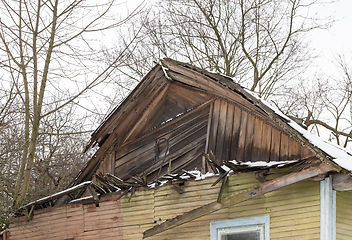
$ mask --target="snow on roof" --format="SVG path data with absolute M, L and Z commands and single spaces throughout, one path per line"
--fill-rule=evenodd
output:
M 228 162 L 230 162 L 236 165 L 243 166 L 245 166 L 249 168 L 256 167 L 269 167 L 267 168 L 274 167 L 282 167 L 289 164 L 293 163 L 298 162 L 298 160 L 278 161 L 274 161 L 266 162 L 262 161 L 252 162 L 248 161 L 244 162 L 242 161 L 232 160 Z M 214 174 L 216 173 L 209 173 L 211 172 L 203 173 L 198 170 L 193 170 L 191 171 L 184 171 L 188 173 L 188 174 L 185 173 L 180 176 L 181 179 L 187 179 L 191 178 L 190 175 L 194 175 L 194 180 L 202 180 L 211 177 L 220 175 L 218 174 L 220 173 Z M 230 173 L 234 172 L 229 167 L 224 164 L 224 165 L 220 166 L 223 170 L 229 173 Z
M 71 200 L 69 203 L 74 203 L 79 202 L 84 200 L 93 199 L 93 196 L 86 196 L 88 197 L 83 197 L 76 199 Z M 100 195 L 99 193 L 98 195 Z
M 300 133 L 307 139 L 315 146 L 319 148 L 332 157 L 334 162 L 343 168 L 352 172 L 352 157 L 350 153 L 345 149 L 333 143 L 327 141 L 311 133 L 304 129 L 296 123 L 294 121 L 290 120 L 288 124 Z
M 266 101 L 262 99 L 255 93 L 246 89 L 245 89 L 247 93 L 251 94 L 253 96 L 259 100 L 264 104 L 271 109 L 278 115 L 286 120 L 290 126 L 305 137 L 311 144 L 320 149 L 332 157 L 332 161 L 348 171 L 352 172 L 352 155 L 345 149 L 331 142 L 329 142 L 317 136 L 306 130 L 294 121 L 293 121 L 285 115 L 277 108 Z
M 273 161 L 267 162 L 263 161 L 249 162 L 251 161 L 243 162 L 241 160 L 241 162 L 234 160 L 230 161 L 228 162 L 230 162 L 237 165 L 245 165 L 249 167 L 282 167 L 289 164 L 294 163 L 299 161 L 297 160 L 279 161 Z

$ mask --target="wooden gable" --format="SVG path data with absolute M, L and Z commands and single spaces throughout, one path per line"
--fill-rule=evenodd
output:
M 111 173 L 124 180 L 134 176 L 141 176 L 145 173 L 149 182 L 168 173 L 180 173 L 184 170 L 191 170 L 198 169 L 204 172 L 211 171 L 205 160 L 203 153 L 214 153 L 216 162 L 221 165 L 223 161 L 236 160 L 245 162 L 298 160 L 307 158 L 313 155 L 309 150 L 290 137 L 286 131 L 271 119 L 264 110 L 256 106 L 242 94 L 231 89 L 229 85 L 234 84 L 227 78 L 200 70 L 182 66 L 170 60 L 166 60 L 162 62 L 165 67 L 158 65 L 149 73 L 129 96 L 109 117 L 93 135 L 91 144 L 98 143 L 100 147 L 93 159 L 84 170 L 79 178 L 87 180 L 94 172 Z
M 280 161 L 302 159 L 312 156 L 312 153 L 286 134 L 282 129 L 274 125 L 272 121 L 266 121 L 261 115 L 249 112 L 246 109 L 224 100 L 218 99 L 214 101 L 212 114 L 210 119 L 211 121 L 211 126 L 209 134 L 209 145 L 208 152 L 211 150 L 219 161 L 219 165 L 224 160 L 234 160 L 247 162 L 248 161 L 252 162 L 261 161 L 267 162 L 274 161 Z

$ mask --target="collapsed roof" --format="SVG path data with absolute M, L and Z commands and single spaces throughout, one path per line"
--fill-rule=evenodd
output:
M 197 174 L 209 172 L 222 175 L 239 172 L 263 170 L 270 168 L 298 166 L 302 169 L 323 163 L 331 167 L 330 171 L 352 173 L 352 156 L 345 150 L 315 136 L 270 105 L 226 76 L 206 71 L 188 64 L 169 59 L 163 59 L 147 74 L 123 102 L 109 114 L 105 120 L 92 135 L 87 149 L 94 145 L 99 145 L 99 149 L 74 180 L 67 191 L 28 204 L 24 208 L 28 209 L 37 206 L 45 207 L 81 197 L 87 186 L 95 199 L 94 191 L 102 194 L 113 191 L 120 191 L 122 196 L 133 189 L 140 187 L 150 188 L 151 186 L 160 185 L 162 181 L 171 183 L 177 181 L 197 178 Z M 198 173 L 192 173 L 193 170 L 198 170 Z

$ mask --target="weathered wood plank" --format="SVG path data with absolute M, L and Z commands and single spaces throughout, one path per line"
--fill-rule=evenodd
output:
M 288 146 L 289 144 L 289 150 L 288 159 L 299 159 L 300 157 L 300 151 L 299 147 L 300 147 L 296 141 L 290 138 L 289 141 Z
M 212 120 L 214 104 L 214 102 L 213 100 L 210 106 L 208 118 L 208 123 L 206 136 L 205 151 L 204 151 L 207 155 L 209 152 L 209 148 L 211 132 Z M 206 161 L 205 156 L 202 156 L 202 173 L 210 172 L 214 172 L 213 171 L 208 162 Z
M 216 151 L 216 143 L 218 139 L 217 136 L 219 121 L 220 113 L 220 109 L 221 101 L 218 99 L 214 101 L 213 108 L 211 126 L 210 136 L 209 143 L 209 153 L 211 150 L 214 154 Z
M 141 131 L 133 136 L 130 137 L 127 142 L 133 141 L 138 138 L 156 129 L 161 126 L 162 126 L 162 123 L 166 121 L 165 118 L 166 102 L 166 98 L 163 98 L 159 103 L 158 105 L 154 107 L 152 112 L 150 112 L 149 119 L 146 119 L 146 122 L 145 122 L 143 127 L 141 127 Z
M 168 89 L 163 102 L 160 107 L 156 107 L 157 113 L 150 122 L 143 127 L 144 131 L 143 133 L 147 133 L 151 129 L 156 127 L 160 124 L 170 119 L 175 118 L 180 114 L 185 114 L 192 109 L 196 107 L 209 100 L 210 98 L 209 96 L 202 93 L 191 90 L 186 87 L 182 87 L 175 83 L 168 84 Z
M 254 132 L 256 121 L 256 117 L 250 114 L 248 114 L 247 124 L 246 131 L 246 137 L 244 149 L 244 155 L 243 160 L 247 161 L 251 161 L 252 159 L 253 144 L 254 136 Z
M 122 151 L 131 151 L 116 161 L 115 166 L 115 174 L 120 177 L 122 177 L 121 174 L 128 170 L 128 167 L 142 163 L 139 161 L 149 161 L 154 159 L 155 155 L 154 147 L 155 145 L 155 139 L 164 134 L 169 134 L 170 154 L 176 151 L 181 147 L 178 143 L 182 143 L 181 146 L 187 142 L 183 139 L 188 134 L 192 135 L 193 134 L 206 126 L 208 117 L 208 110 L 210 109 L 206 109 L 200 113 L 192 114 L 192 118 L 185 118 L 182 121 L 172 124 L 173 128 L 170 128 L 169 132 L 158 131 L 154 134 L 147 138 L 139 139 L 135 142 L 132 142 L 130 146 L 123 147 Z M 158 159 L 163 157 L 164 152 L 160 152 Z M 118 150 L 116 150 L 117 154 L 124 155 Z M 136 142 L 142 146 L 139 149 Z M 163 151 L 166 151 L 165 147 Z
M 238 146 L 235 159 L 239 161 L 245 160 L 244 157 L 246 138 L 246 132 L 248 121 L 248 114 L 246 111 L 242 111 L 241 114 L 241 124 L 239 128 L 239 131 Z
M 243 107 L 247 107 L 249 111 L 256 112 L 261 115 L 266 117 L 267 115 L 262 111 L 258 107 L 257 109 L 253 109 L 252 105 L 238 94 L 224 87 L 220 84 L 205 76 L 197 72 L 172 64 L 166 62 L 162 62 L 165 63 L 169 70 L 167 72 L 170 77 L 177 81 L 193 86 L 197 88 L 202 89 L 217 96 L 220 96 L 226 99 L 240 103 Z
M 272 128 L 270 125 L 263 123 L 262 130 L 262 142 L 260 154 L 260 157 L 262 161 L 269 162 L 270 158 L 270 154 L 272 137 Z
M 224 140 L 222 156 L 223 160 L 232 160 L 230 157 L 231 152 L 232 134 L 233 130 L 234 116 L 235 106 L 232 104 L 228 103 L 227 108 L 226 123 L 224 136 Z
M 163 81 L 166 81 L 161 69 L 161 66 L 156 66 L 145 76 L 145 80 L 140 82 L 137 86 L 131 93 L 121 106 L 119 106 L 119 109 L 126 109 L 131 100 L 132 100 L 138 96 L 139 96 L 142 91 L 141 90 L 151 86 L 153 84 L 151 84 L 155 79 L 159 79 L 163 78 Z M 91 141 L 88 147 L 92 144 L 97 140 L 99 136 L 104 135 L 108 132 L 109 132 L 109 128 L 113 127 L 114 123 L 116 123 L 116 118 L 121 115 L 123 111 L 118 113 L 116 108 L 116 110 L 108 117 L 116 115 L 116 117 L 108 118 L 106 120 L 103 125 L 100 126 L 92 135 Z
M 201 146 L 201 151 L 204 151 L 206 128 L 206 117 L 203 122 L 199 122 L 198 124 L 202 124 L 198 127 L 194 128 L 191 128 L 195 126 L 190 125 L 192 134 L 188 134 L 188 131 L 183 132 L 181 136 L 176 135 L 176 137 L 170 136 L 169 143 L 170 147 L 169 150 L 169 154 L 165 157 L 164 165 L 169 165 L 169 159 L 172 159 L 172 165 L 177 166 L 185 162 L 175 163 L 176 160 L 181 160 L 177 157 L 182 155 L 193 149 L 197 146 Z M 166 149 L 165 146 L 158 156 L 155 162 L 155 153 L 154 148 L 149 149 L 147 152 L 137 157 L 122 165 L 115 169 L 115 174 L 121 178 L 124 179 L 130 175 L 134 176 L 135 175 L 143 172 L 144 170 L 148 175 L 156 171 L 160 168 L 161 161 L 164 159 L 164 154 Z M 193 160 L 193 157 L 186 160 L 189 161 Z M 182 135 L 185 134 L 186 136 Z
M 307 148 L 303 146 L 299 149 L 301 149 L 301 157 L 303 158 L 307 158 L 311 156 L 314 156 L 314 154 Z
M 256 118 L 255 120 L 255 124 L 253 140 L 252 156 L 251 159 L 253 161 L 263 161 L 261 154 L 263 146 L 263 138 L 262 140 L 263 134 L 263 122 L 260 118 Z
M 286 134 L 282 133 L 281 134 L 281 139 L 280 152 L 280 156 L 279 160 L 284 161 L 288 160 L 289 158 L 289 138 Z
M 169 101 L 178 106 L 186 111 L 190 109 L 192 107 L 198 106 L 198 105 L 207 101 L 210 100 L 211 97 L 208 95 L 199 91 L 195 91 L 184 85 L 176 82 L 172 82 L 169 87 L 168 100 Z
M 110 124 L 104 124 L 102 132 L 109 131 L 104 134 L 98 135 L 102 137 L 107 137 L 103 144 L 97 151 L 93 157 L 85 167 L 80 175 L 75 182 L 80 183 L 86 179 L 90 179 L 91 170 L 103 159 L 107 152 L 114 143 L 116 144 L 123 140 L 128 132 L 133 128 L 135 122 L 139 120 L 141 115 L 143 114 L 143 110 L 148 106 L 148 98 L 152 99 L 159 94 L 160 91 L 164 88 L 167 83 L 161 74 L 160 79 L 164 79 L 162 82 L 162 80 L 156 84 L 155 89 L 151 89 L 150 96 L 146 97 L 143 101 L 139 97 L 139 101 L 135 101 L 134 104 L 128 104 L 122 108 L 125 110 L 119 112 L 119 116 L 113 117 Z M 138 111 L 131 106 L 135 104 L 139 106 Z M 96 141 L 100 142 L 101 138 Z M 120 121 L 118 125 L 116 121 Z
M 282 117 L 278 116 L 273 109 L 272 109 L 255 97 L 247 92 L 240 86 L 227 79 L 220 76 L 216 76 L 212 74 L 192 66 L 167 59 L 161 63 L 166 64 L 168 68 L 173 70 L 167 70 L 167 72 L 172 74 L 176 73 L 180 75 L 180 82 L 182 78 L 188 76 L 191 80 L 187 79 L 189 85 L 193 85 L 199 87 L 203 84 L 208 86 L 212 81 L 215 85 L 213 90 L 215 90 L 217 81 L 215 79 L 221 79 L 224 81 L 220 81 L 228 88 L 223 88 L 223 90 L 231 89 L 239 93 L 247 99 L 249 100 L 250 105 L 259 106 L 256 110 L 260 109 L 267 114 L 272 121 L 276 123 L 276 126 L 283 129 L 283 131 L 298 142 L 303 146 L 307 147 L 317 157 L 322 161 L 334 167 L 336 171 L 341 171 L 341 167 L 330 159 L 330 156 L 321 150 L 322 149 L 317 148 L 300 134 L 297 134 L 297 131 L 287 124 L 287 120 L 282 119 Z M 207 89 L 207 91 L 211 92 L 211 89 Z M 264 117 L 265 121 L 267 119 Z M 271 121 L 269 119 L 268 123 Z
M 105 157 L 104 161 L 101 163 L 97 172 L 100 172 L 104 174 L 108 173 L 112 174 L 114 173 L 115 157 L 115 152 L 113 151 Z
M 162 89 L 158 95 L 154 97 L 147 107 L 143 112 L 139 114 L 137 121 L 129 122 L 132 126 L 125 136 L 119 141 L 123 143 L 131 139 L 133 140 L 137 135 L 143 133 L 145 128 L 146 129 L 150 129 L 151 128 L 150 124 L 153 120 L 155 115 L 159 111 L 163 113 L 165 109 L 162 108 L 165 102 L 165 97 L 168 89 L 168 85 Z
M 236 106 L 234 106 L 233 122 L 232 131 L 232 136 L 230 152 L 230 157 L 228 157 L 232 160 L 238 160 L 237 157 L 237 153 L 239 149 L 239 141 L 241 122 L 242 114 L 242 110 Z
M 199 168 L 201 167 L 201 159 L 200 157 L 204 151 L 205 139 L 205 137 L 198 139 L 185 149 L 180 149 L 178 153 L 174 154 L 176 156 L 180 156 L 176 158 L 174 156 L 170 156 L 171 159 L 173 159 L 171 165 L 171 173 L 183 174 L 182 173 L 182 169 L 188 170 L 193 168 L 187 166 L 194 162 L 195 166 Z M 157 166 L 153 169 L 149 171 L 151 172 L 150 177 L 151 179 L 155 179 L 160 168 L 160 165 Z M 166 174 L 168 170 L 169 165 L 169 161 L 165 161 L 162 169 L 160 175 Z M 195 161 L 195 159 L 197 159 L 200 161 Z
M 106 134 L 110 134 L 115 131 L 120 132 L 117 139 L 121 141 L 127 136 L 122 134 L 128 132 L 135 126 L 131 123 L 138 121 L 143 114 L 146 108 L 149 106 L 150 102 L 158 96 L 160 92 L 164 90 L 168 82 L 160 71 L 156 73 L 155 80 L 151 81 L 149 85 L 148 85 L 143 88 L 137 89 L 136 96 L 133 94 L 129 95 L 129 100 L 126 99 L 124 103 L 118 107 L 121 110 L 116 112 L 117 116 L 114 117 L 110 116 L 109 123 L 103 124 L 105 125 L 101 127 L 107 128 L 104 130 L 99 128 L 100 134 L 100 138 L 96 140 L 100 143 L 101 138 L 105 137 Z M 106 141 L 104 145 L 109 145 L 116 140 L 115 138 L 111 140 L 110 136 Z
M 116 149 L 116 159 L 119 159 L 127 154 L 136 150 L 142 147 L 147 144 L 154 144 L 154 140 L 162 136 L 168 135 L 173 132 L 177 129 L 187 128 L 191 124 L 196 124 L 199 119 L 205 116 L 208 116 L 209 112 L 209 108 L 211 103 L 211 100 L 198 107 L 192 111 L 186 114 L 181 116 L 174 121 L 164 125 L 152 132 L 143 136 L 138 139 L 124 144 L 120 146 Z
M 280 157 L 280 153 L 281 139 L 281 132 L 273 128 L 272 131 L 271 145 L 271 149 L 270 160 L 273 161 L 278 161 Z
M 218 123 L 218 128 L 216 138 L 216 142 L 215 151 L 214 153 L 218 161 L 217 163 L 220 165 L 222 165 L 223 159 L 223 152 L 225 136 L 226 128 L 227 111 L 227 107 L 228 103 L 225 101 L 221 101 L 220 103 L 220 107 Z

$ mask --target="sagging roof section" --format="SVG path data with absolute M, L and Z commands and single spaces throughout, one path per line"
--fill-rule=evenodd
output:
M 194 169 L 219 175 L 219 181 L 225 179 L 227 175 L 240 172 L 264 170 L 279 167 L 287 161 L 296 161 L 296 166 L 303 166 L 300 170 L 323 163 L 329 166 L 329 171 L 350 173 L 352 169 L 352 158 L 346 151 L 317 138 L 249 91 L 245 89 L 228 77 L 203 70 L 188 64 L 164 58 L 142 80 L 126 99 L 112 112 L 92 135 L 88 148 L 97 143 L 100 147 L 95 154 L 70 185 L 70 200 L 79 198 L 83 191 L 74 187 L 87 184 L 99 195 L 117 191 L 122 196 L 140 187 L 147 189 L 154 185 L 161 185 L 163 180 L 177 188 L 178 181 L 196 178 L 189 173 Z M 35 205 L 45 207 L 44 203 L 35 202 L 25 208 Z M 56 195 L 49 199 L 54 204 L 58 197 Z M 266 166 L 256 166 L 252 163 L 266 163 Z M 89 182 L 93 179 L 94 184 Z M 223 166 L 228 167 L 227 171 Z
M 121 140 L 121 136 L 135 137 L 139 134 L 134 133 L 128 125 L 134 125 L 135 130 L 138 124 L 134 120 L 143 116 L 148 107 L 153 106 L 151 109 L 159 109 L 161 106 L 166 107 L 162 103 L 170 91 L 179 92 L 183 92 L 172 90 L 180 83 L 179 88 L 191 89 L 187 91 L 198 91 L 198 94 L 192 94 L 192 98 L 200 94 L 219 97 L 231 101 L 252 114 L 260 117 L 268 123 L 284 132 L 303 146 L 307 148 L 322 161 L 334 167 L 336 171 L 340 171 L 341 167 L 333 161 L 334 157 L 318 147 L 317 147 L 302 134 L 303 130 L 296 126 L 292 127 L 294 124 L 290 119 L 284 116 L 257 97 L 252 93 L 246 90 L 226 76 L 209 72 L 190 65 L 169 59 L 164 59 L 150 71 L 140 83 L 118 108 L 116 108 L 92 135 L 91 141 L 88 146 L 98 143 L 101 147 L 86 167 L 75 180 L 74 184 L 90 179 L 108 150 L 113 145 L 120 145 L 126 142 L 126 137 Z M 148 120 L 158 112 L 148 110 Z M 139 123 L 141 129 L 148 124 L 144 124 Z M 144 128 L 144 134 L 151 129 Z M 120 137 L 115 137 L 118 131 Z M 165 122 L 173 118 L 164 119 Z M 174 86 L 170 87 L 171 82 Z M 208 100 L 204 97 L 203 101 Z M 178 99 L 184 99 L 178 96 Z M 155 116 L 156 119 L 161 116 Z
M 165 59 L 160 62 L 166 69 L 167 74 L 172 78 L 176 77 L 179 73 L 187 75 L 191 75 L 186 73 L 185 72 L 185 68 L 192 71 L 200 73 L 208 77 L 234 92 L 239 93 L 248 102 L 262 110 L 277 124 L 286 131 L 289 135 L 303 146 L 307 147 L 311 152 L 323 162 L 333 167 L 336 171 L 340 171 L 344 168 L 348 172 L 352 172 L 352 160 L 351 155 L 346 150 L 325 141 L 324 141 L 310 133 L 286 116 L 266 102 L 255 95 L 257 94 L 245 89 L 228 77 L 203 70 L 189 64 L 183 63 L 169 59 Z M 210 85 L 210 81 L 206 83 Z

